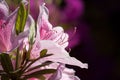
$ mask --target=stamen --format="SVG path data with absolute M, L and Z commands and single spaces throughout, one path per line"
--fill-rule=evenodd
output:
M 71 48 L 69 48 L 68 51 L 69 54 L 71 52 Z
M 77 31 L 77 27 L 74 27 L 74 29 L 73 33 L 71 37 L 68 41 L 71 41 L 74 36 L 75 35 Z

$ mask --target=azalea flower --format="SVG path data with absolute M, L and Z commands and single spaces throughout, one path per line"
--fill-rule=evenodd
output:
M 43 62 L 46 61 L 60 62 L 60 63 L 72 65 L 78 66 L 82 68 L 86 68 L 88 67 L 87 64 L 84 64 L 75 58 L 74 57 L 70 57 L 68 52 L 65 49 L 65 48 L 68 44 L 68 35 L 62 31 L 64 30 L 60 27 L 55 27 L 54 29 L 50 23 L 49 24 L 48 17 L 48 11 L 46 7 L 45 8 L 44 3 L 41 7 L 40 5 L 40 13 L 38 19 L 37 30 L 37 34 L 35 44 L 34 43 L 33 48 L 31 52 L 31 58 L 35 58 L 39 57 L 39 52 L 44 49 L 47 49 L 48 51 L 47 55 L 48 54 L 51 54 L 52 52 L 53 55 L 49 57 L 41 59 L 40 63 L 42 60 Z
M 64 49 L 68 46 L 68 36 L 66 32 L 65 34 L 62 27 L 56 27 L 52 28 L 54 27 L 49 23 L 48 18 L 48 13 L 49 13 L 47 9 L 44 5 L 44 4 L 40 6 L 40 13 L 38 19 L 37 28 L 37 32 L 35 44 L 34 43 L 33 48 L 30 55 L 31 55 L 31 59 L 34 59 L 39 57 L 41 55 L 39 54 L 43 49 L 47 49 L 48 50 L 47 54 L 51 54 L 51 53 L 54 55 L 47 57 L 46 57 L 42 59 L 41 59 L 33 64 L 31 67 L 33 67 L 43 63 L 47 61 L 51 61 L 55 63 L 48 65 L 50 66 L 43 67 L 43 69 L 57 69 L 57 72 L 52 75 L 51 74 L 47 75 L 45 75 L 47 80 L 81 80 L 76 76 L 74 76 L 75 71 L 71 69 L 65 67 L 65 65 L 62 65 L 59 63 L 73 65 L 78 66 L 82 68 L 88 68 L 87 64 L 84 64 L 75 58 L 74 57 L 70 57 L 68 52 Z M 40 79 L 35 78 L 31 78 L 28 80 L 38 80 Z

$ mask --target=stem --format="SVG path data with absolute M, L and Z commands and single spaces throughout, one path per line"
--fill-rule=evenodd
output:
M 16 60 L 15 70 L 19 69 L 18 68 L 18 64 L 19 58 L 19 49 L 17 47 L 17 51 Z

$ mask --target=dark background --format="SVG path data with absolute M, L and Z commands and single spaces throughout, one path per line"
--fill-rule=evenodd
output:
M 71 55 L 74 56 L 83 62 L 85 62 L 89 64 L 89 68 L 88 70 L 84 69 L 81 69 L 77 67 L 74 67 L 77 72 L 75 74 L 81 78 L 81 80 L 120 80 L 120 47 L 119 43 L 120 39 L 119 35 L 120 33 L 120 1 L 118 0 L 84 0 L 85 6 L 85 13 L 82 19 L 82 22 L 80 18 L 80 22 L 86 24 L 88 26 L 84 27 L 80 27 L 79 30 L 80 34 L 82 34 L 82 40 L 80 44 L 71 50 Z

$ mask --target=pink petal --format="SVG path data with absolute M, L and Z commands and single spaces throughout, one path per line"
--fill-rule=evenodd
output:
M 51 54 L 52 52 L 53 55 L 49 57 L 47 57 L 43 60 L 47 60 L 45 61 L 49 60 L 55 62 L 59 62 L 65 64 L 73 65 L 83 68 L 88 68 L 88 66 L 85 62 L 85 64 L 81 62 L 75 58 L 74 57 L 70 57 L 68 52 L 63 48 L 60 48 L 62 47 L 52 41 L 47 40 L 44 40 L 40 41 L 41 46 L 40 44 L 40 47 L 41 51 L 43 49 L 47 49 L 48 51 L 47 55 L 48 54 Z
M 39 32 L 42 39 L 43 36 L 45 35 L 43 34 L 50 30 L 52 29 L 52 25 L 49 23 L 48 18 L 48 14 L 49 14 L 48 10 L 44 5 L 46 4 L 42 4 L 39 9 L 40 11 L 38 18 L 37 25 L 37 30 L 41 32 Z
M 62 27 L 55 27 L 50 31 L 48 31 L 52 33 L 51 34 L 49 38 L 48 39 L 48 40 L 52 40 L 57 41 L 61 36 L 64 31 Z
M 75 71 L 72 69 L 68 69 L 70 68 L 65 67 L 65 65 L 61 64 L 60 63 L 57 69 L 56 73 L 55 73 L 47 80 L 81 80 L 76 76 L 75 75 Z
M 10 50 L 11 45 L 10 41 L 11 33 L 12 32 L 11 27 L 7 27 L 5 23 L 3 21 L 1 25 L 0 23 L 0 28 L 1 26 L 0 31 L 0 42 L 1 42 L 0 46 L 2 50 L 0 50 L 1 53 L 3 50 L 3 52 L 6 51 Z M 2 48 L 2 46 L 3 46 L 3 47 Z
M 56 72 L 57 73 L 55 73 L 47 80 L 60 80 L 62 76 L 62 71 L 64 70 L 64 66 L 60 64 L 58 67 L 58 68 Z
M 48 18 L 49 13 L 48 9 L 44 6 L 46 4 L 42 4 L 39 8 L 40 12 L 38 17 L 37 26 L 38 27 L 40 27 L 41 29 L 41 27 L 46 30 L 50 30 L 52 27 L 53 26 L 49 23 Z
M 39 57 L 40 55 L 40 42 L 38 41 L 37 40 L 34 44 L 32 49 L 31 52 L 30 57 L 31 55 L 31 59 L 35 59 Z
M 62 78 L 59 80 L 81 80 L 76 76 L 75 75 L 75 71 L 72 69 L 66 68 L 65 66 L 65 68 L 62 72 Z
M 30 53 L 31 57 L 31 59 L 38 58 L 39 56 L 39 54 L 41 50 L 40 47 L 41 49 L 40 45 L 41 47 L 40 40 L 39 32 L 36 36 L 35 42 L 31 51 L 31 55 Z

